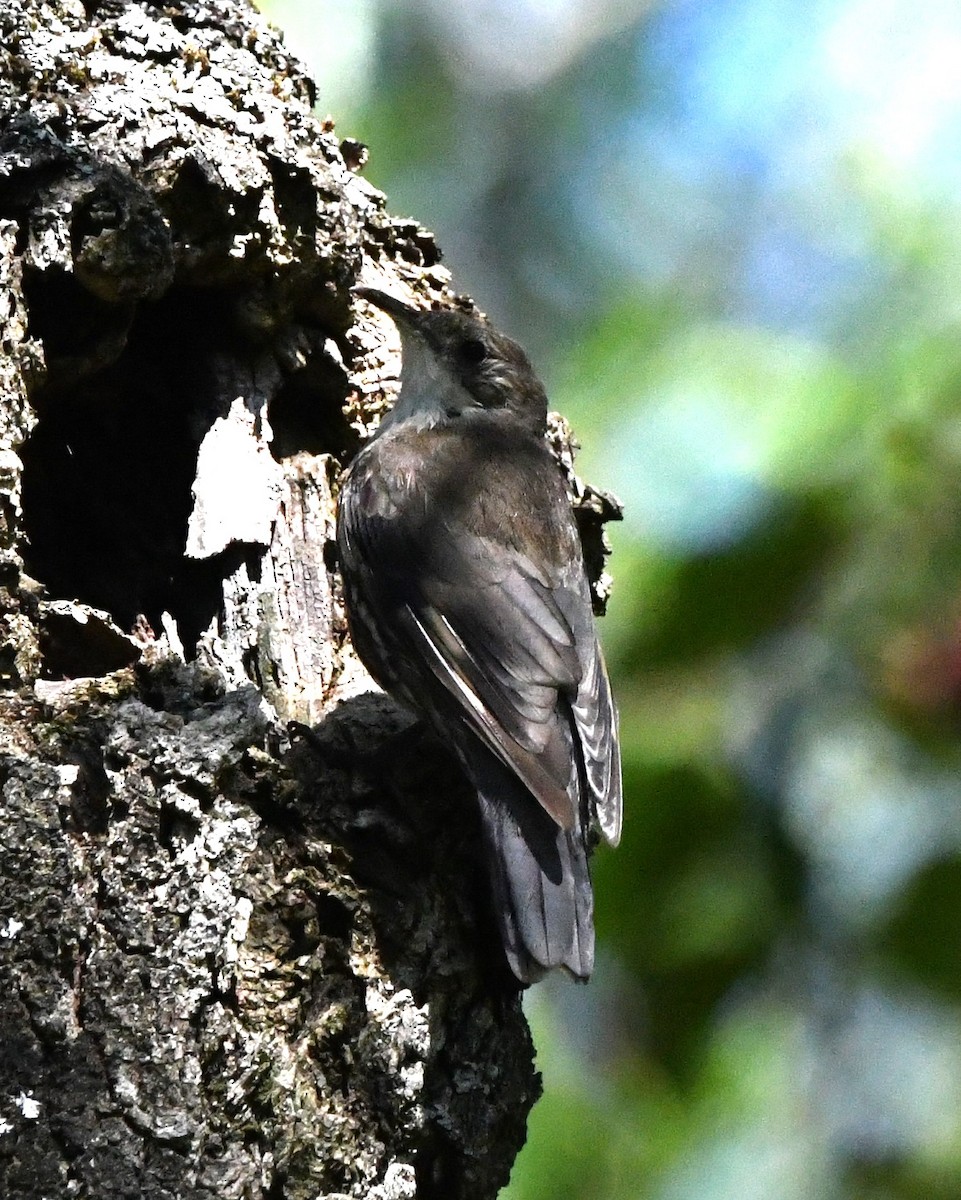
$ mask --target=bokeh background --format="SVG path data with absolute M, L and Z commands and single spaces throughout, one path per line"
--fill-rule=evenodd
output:
M 322 112 L 372 148 L 367 177 L 387 193 L 391 209 L 435 230 L 457 284 L 527 347 L 583 443 L 582 474 L 624 499 L 626 520 L 612 532 L 616 586 L 603 633 L 622 713 L 628 815 L 621 849 L 596 856 L 600 954 L 590 987 L 552 980 L 527 996 L 546 1085 L 506 1196 L 512 1200 L 956 1200 L 961 1194 L 961 56 L 961 6 L 950 0 L 266 0 L 261 4 L 316 75 Z

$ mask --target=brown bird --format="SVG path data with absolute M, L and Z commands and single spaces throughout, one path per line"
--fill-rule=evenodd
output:
M 620 837 L 622 800 L 616 712 L 595 627 L 581 544 L 561 472 L 546 443 L 547 397 L 522 348 L 485 322 L 457 311 L 419 311 L 380 291 L 360 287 L 354 292 L 392 315 L 402 337 L 401 392 L 393 408 L 352 464 L 340 496 L 337 533 L 352 640 L 365 666 L 390 695 L 426 719 L 454 751 L 477 792 L 493 896 L 507 958 L 518 980 L 529 984 L 556 966 L 586 980 L 594 963 L 593 899 L 588 867 L 589 843 L 596 827 L 612 846 Z

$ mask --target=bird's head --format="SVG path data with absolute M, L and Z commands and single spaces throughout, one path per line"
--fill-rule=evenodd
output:
M 402 347 L 401 392 L 393 409 L 381 424 L 383 429 L 407 420 L 428 426 L 472 419 L 477 413 L 501 413 L 511 416 L 533 434 L 542 435 L 546 429 L 547 397 L 522 347 L 481 320 L 457 310 L 419 310 L 388 294 L 372 288 L 355 287 L 352 292 L 391 315 L 400 332 Z

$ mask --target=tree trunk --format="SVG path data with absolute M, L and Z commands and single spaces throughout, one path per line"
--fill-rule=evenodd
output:
M 174 4 L 0 0 L 4 68 L 0 85 L 0 538 L 0 785 L 0 1196 L 157 1198 L 492 1197 L 506 1180 L 538 1088 L 528 1030 L 489 913 L 472 798 L 441 749 L 402 732 L 411 720 L 375 690 L 349 647 L 330 545 L 338 473 L 385 406 L 384 383 L 397 368 L 382 327 L 355 323 L 349 285 L 390 277 L 427 296 L 444 296 L 448 277 L 429 233 L 386 214 L 382 196 L 349 169 L 361 155 L 311 115 L 312 87 L 268 24 L 242 0 Z M 607 503 L 572 479 L 596 567 Z

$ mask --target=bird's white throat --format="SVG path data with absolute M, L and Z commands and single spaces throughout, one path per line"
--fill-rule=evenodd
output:
M 457 377 L 419 334 L 405 328 L 398 322 L 402 345 L 401 391 L 395 405 L 382 422 L 381 428 L 386 429 L 404 422 L 413 423 L 422 428 L 428 428 L 467 408 L 474 407 L 476 403 Z

